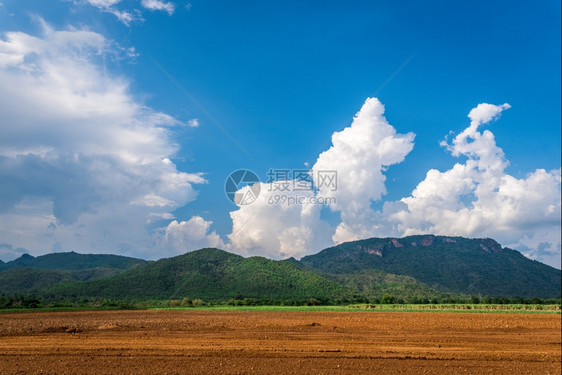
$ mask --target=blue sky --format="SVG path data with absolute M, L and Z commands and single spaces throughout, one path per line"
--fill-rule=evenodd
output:
M 6 135 L 0 149 L 4 162 L 0 176 L 8 193 L 0 194 L 1 259 L 10 260 L 24 250 L 36 255 L 53 250 L 111 252 L 153 258 L 173 255 L 207 245 L 220 246 L 245 255 L 259 254 L 277 258 L 306 255 L 334 242 L 369 236 L 395 236 L 430 231 L 441 234 L 491 237 L 532 257 L 560 267 L 560 3 L 555 1 L 525 2 L 358 2 L 351 6 L 338 2 L 121 1 L 115 0 L 53 1 L 0 0 L 0 51 L 6 58 L 2 74 L 34 92 L 53 91 L 52 96 L 31 100 L 20 113 L 8 99 L 15 95 L 5 79 L 0 107 L 11 108 L 0 121 L 0 131 Z M 376 113 L 378 104 L 364 102 L 374 96 L 384 105 L 384 119 L 398 136 L 414 133 L 411 145 L 384 162 L 363 157 L 367 151 L 341 165 L 342 203 L 314 208 L 312 224 L 304 219 L 304 208 L 237 207 L 224 195 L 224 182 L 231 171 L 242 168 L 254 170 L 264 182 L 269 169 L 301 169 L 318 165 L 331 167 L 318 157 L 333 146 L 331 136 L 352 126 L 355 113 Z M 433 168 L 444 174 L 437 184 L 460 184 L 446 174 L 457 163 L 470 166 L 470 159 L 483 159 L 481 151 L 461 151 L 439 145 L 448 134 L 449 143 L 470 125 L 469 112 L 481 103 L 510 104 L 470 135 L 469 144 L 488 130 L 503 153 L 496 155 L 505 165 L 491 178 L 485 167 L 466 173 L 460 181 L 471 179 L 472 185 L 456 195 L 425 189 L 451 200 L 439 209 L 461 217 L 466 208 L 469 222 L 447 227 L 415 209 L 422 206 L 426 213 L 438 207 L 413 192 Z M 88 129 L 82 131 L 79 113 L 45 112 L 54 122 L 26 118 L 26 109 L 39 114 L 55 94 L 67 102 L 81 97 L 91 112 Z M 137 140 L 150 133 L 151 141 L 138 141 L 143 145 L 92 143 L 81 138 L 128 137 L 115 129 L 132 131 Z M 59 115 L 69 122 L 62 130 L 32 141 L 23 130 L 31 120 L 43 129 L 60 127 Z M 510 208 L 500 220 L 482 212 L 482 207 L 509 199 Z M 117 92 L 125 110 L 109 117 L 99 116 Z M 109 206 L 114 208 L 111 225 L 130 227 L 126 236 L 103 221 L 110 217 Z M 47 81 L 42 75 L 55 76 L 74 71 L 73 79 Z M 512 192 L 550 184 L 552 188 L 522 195 Z M 495 178 L 498 182 L 487 195 L 476 190 Z M 548 182 L 529 179 L 535 172 L 544 168 Z M 157 158 L 169 160 L 164 178 L 156 162 Z M 334 146 L 333 160 L 344 160 L 347 153 Z M 372 129 L 358 136 L 383 130 L 376 114 Z M 32 36 L 45 42 L 45 48 L 21 36 Z M 347 190 L 345 185 L 367 187 L 359 192 Z M 125 155 L 110 152 L 111 148 L 131 150 Z M 396 202 L 414 196 L 407 208 Z M 43 180 L 31 166 L 38 168 L 50 177 Z M 357 137 L 342 136 L 351 148 Z M 151 114 L 170 116 L 161 124 Z M 244 225 L 246 217 L 260 217 L 259 221 Z M 28 231 L 16 231 L 15 223 L 30 227 Z M 358 205 L 370 210 L 364 213 L 349 209 Z M 103 84 L 82 83 L 81 76 Z M 364 150 L 374 150 L 382 144 L 374 142 Z M 57 42 L 75 37 L 75 44 Z M 358 173 L 369 181 L 353 180 Z M 135 119 L 121 124 L 124 115 Z M 241 238 L 229 237 L 234 229 Z M 110 86 L 121 81 L 121 90 Z M 520 223 L 519 215 L 531 218 Z M 543 211 L 529 212 L 527 206 Z

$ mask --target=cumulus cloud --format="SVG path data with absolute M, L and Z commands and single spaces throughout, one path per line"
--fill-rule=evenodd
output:
M 414 133 L 400 134 L 384 118 L 384 107 L 376 98 L 368 98 L 354 118 L 350 126 L 332 135 L 332 147 L 320 154 L 310 173 L 317 190 L 308 192 L 306 203 L 312 198 L 325 200 L 332 210 L 340 214 L 341 220 L 334 230 L 320 220 L 320 204 L 279 205 L 270 203 L 277 192 L 268 191 L 268 185 L 262 184 L 262 193 L 257 201 L 232 212 L 233 231 L 229 236 L 231 250 L 244 254 L 259 254 L 277 258 L 292 256 L 299 257 L 334 243 L 378 236 L 402 236 L 424 233 L 494 238 L 504 245 L 521 250 L 527 256 L 555 266 L 560 265 L 561 195 L 561 170 L 547 171 L 541 168 L 519 179 L 506 173 L 509 163 L 490 130 L 481 128 L 498 118 L 510 105 L 480 104 L 469 112 L 470 125 L 449 142 L 444 141 L 440 144 L 454 157 L 466 158 L 465 162 L 456 164 L 443 172 L 431 168 L 410 195 L 398 201 L 386 201 L 380 211 L 371 209 L 371 202 L 382 199 L 386 191 L 384 173 L 388 167 L 402 162 L 413 147 Z M 337 172 L 337 189 L 321 177 L 321 172 Z M 284 196 L 295 197 L 295 192 L 285 191 Z
M 160 248 L 172 250 L 172 254 L 180 253 L 208 247 L 224 248 L 225 245 L 218 234 L 210 229 L 213 221 L 207 221 L 199 216 L 195 216 L 187 221 L 178 222 L 177 220 L 172 221 L 165 229 Z
M 4 242 L 38 252 L 49 251 L 54 248 L 73 250 L 134 252 L 152 257 L 154 235 L 146 224 L 158 218 L 170 218 L 170 212 L 196 198 L 195 184 L 207 183 L 202 174 L 180 172 L 169 158 L 178 150 L 170 138 L 168 126 L 178 122 L 167 114 L 158 112 L 136 101 L 129 91 L 127 79 L 108 74 L 99 61 L 104 56 L 112 54 L 111 45 L 102 35 L 86 30 L 70 29 L 57 32 L 43 22 L 43 35 L 38 37 L 19 32 L 8 32 L 0 40 L 0 106 L 3 110 L 1 122 L 0 153 L 0 236 Z
M 261 183 L 259 196 L 253 203 L 240 206 L 239 209 L 230 213 L 233 224 L 233 231 L 228 236 L 229 242 L 227 246 L 229 250 L 246 256 L 251 255 L 261 255 L 276 259 L 292 257 L 300 258 L 305 255 L 319 250 L 324 246 L 329 246 L 331 242 L 330 237 L 333 231 L 328 224 L 319 219 L 321 206 L 314 201 L 314 193 L 309 190 L 299 191 L 292 189 L 293 181 L 287 181 L 279 180 L 272 184 Z M 281 191 L 275 190 L 275 186 L 285 186 L 288 188 Z M 245 187 L 239 191 L 241 195 L 250 187 Z
M 488 130 L 481 131 L 480 127 L 499 117 L 503 110 L 510 108 L 509 104 L 493 105 L 484 103 L 471 110 L 468 116 L 471 121 L 469 127 L 456 136 L 451 143 L 442 143 L 453 156 L 463 156 L 467 158 L 466 162 L 456 164 L 449 170 L 442 172 L 433 169 L 427 172 L 426 178 L 418 184 L 410 196 L 401 200 L 404 206 L 389 215 L 389 219 L 397 224 L 398 232 L 404 235 L 423 233 L 477 237 L 492 237 L 504 244 L 524 251 L 528 256 L 546 261 L 554 265 L 559 265 L 560 261 L 561 179 L 560 170 L 549 171 L 538 169 L 520 180 L 506 173 L 508 162 L 502 149 L 496 145 L 493 133 Z M 542 242 L 542 249 L 550 249 L 548 259 L 539 253 L 539 246 Z
M 482 127 L 499 118 L 504 111 L 510 108 L 510 104 L 495 105 L 483 103 L 469 111 L 470 125 L 449 142 L 444 141 L 440 144 L 454 157 L 466 157 L 465 163 L 457 163 L 450 169 L 443 172 L 431 169 L 408 197 L 395 202 L 385 202 L 381 211 L 371 210 L 371 203 L 380 199 L 386 193 L 384 172 L 390 165 L 402 162 L 413 146 L 414 135 L 410 133 L 403 135 L 397 133 L 384 117 L 384 106 L 376 99 L 367 99 L 363 107 L 356 115 L 351 126 L 332 136 L 333 147 L 319 156 L 312 170 L 338 170 L 338 189 L 333 191 L 319 187 L 319 194 L 337 197 L 337 203 L 331 204 L 331 209 L 340 213 L 341 220 L 333 237 L 334 243 L 376 236 L 402 236 L 424 233 L 495 238 L 503 244 L 523 251 L 526 256 L 560 266 L 561 178 L 560 169 L 552 171 L 538 169 L 520 180 L 506 173 L 509 163 L 491 131 Z M 322 182 L 315 180 L 316 186 Z
M 384 172 L 389 166 L 402 162 L 406 156 L 413 148 L 414 133 L 398 134 L 393 126 L 389 124 L 384 116 L 384 106 L 377 98 L 368 98 L 355 116 L 350 126 L 332 135 L 332 146 L 326 151 L 320 154 L 312 169 L 319 194 L 325 197 L 335 197 L 335 202 L 329 205 L 332 210 L 340 212 L 341 216 L 341 222 L 337 228 L 333 239 L 337 243 L 373 236 L 373 229 L 378 226 L 376 214 L 370 207 L 372 201 L 379 200 L 386 193 Z M 323 186 L 323 181 L 318 180 L 319 172 L 337 170 L 337 190 L 329 186 Z
M 386 192 L 384 171 L 389 166 L 401 162 L 413 147 L 414 133 L 398 134 L 384 116 L 384 107 L 377 98 L 368 98 L 355 116 L 350 126 L 332 136 L 332 146 L 320 155 L 309 173 L 317 190 L 293 190 L 295 180 L 277 181 L 272 185 L 286 185 L 282 192 L 271 188 L 271 184 L 262 184 L 261 193 L 256 201 L 248 205 L 244 205 L 230 214 L 233 222 L 233 232 L 228 236 L 230 249 L 244 255 L 262 254 L 273 258 L 301 257 L 336 243 L 374 236 L 377 230 L 383 234 L 383 225 L 378 221 L 379 214 L 370 209 L 371 201 L 380 199 Z M 341 222 L 335 229 L 320 219 L 322 205 L 328 205 L 332 210 L 340 213 Z

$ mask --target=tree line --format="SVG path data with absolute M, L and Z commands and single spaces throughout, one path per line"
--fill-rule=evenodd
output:
M 392 295 L 386 294 L 380 297 L 370 298 L 360 296 L 340 299 L 320 298 L 287 298 L 283 299 L 265 298 L 256 298 L 240 296 L 226 300 L 206 300 L 194 297 L 185 297 L 181 299 L 157 300 L 147 300 L 105 299 L 86 298 L 82 299 L 48 299 L 36 296 L 23 294 L 17 295 L 8 295 L 2 294 L 0 298 L 0 309 L 25 309 L 66 307 L 79 308 L 119 308 L 123 309 L 155 307 L 191 307 L 214 306 L 340 306 L 361 304 L 384 305 L 417 304 L 466 304 L 507 305 L 511 304 L 532 305 L 561 305 L 561 299 L 529 298 L 513 297 L 515 298 L 480 296 L 433 298 L 420 297 L 402 298 L 397 298 Z

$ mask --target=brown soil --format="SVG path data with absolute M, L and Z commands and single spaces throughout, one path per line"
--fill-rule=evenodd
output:
M 0 374 L 234 374 L 503 374 L 561 374 L 561 315 L 515 314 L 376 312 L 262 312 L 182 310 L 178 311 L 115 311 L 0 314 Z

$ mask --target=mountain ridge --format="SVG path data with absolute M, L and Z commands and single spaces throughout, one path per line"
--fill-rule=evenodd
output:
M 203 298 L 214 300 L 242 297 L 247 298 L 274 298 L 278 299 L 289 298 L 330 298 L 336 295 L 352 294 L 352 291 L 315 273 L 302 270 L 295 265 L 287 262 L 270 260 L 263 257 L 251 257 L 247 258 L 215 248 L 206 248 L 173 257 L 159 260 L 110 277 L 86 282 L 57 284 L 48 289 L 48 293 L 63 296 L 123 298 L 178 298 L 182 297 Z
M 418 235 L 399 238 L 372 238 L 344 243 L 323 250 L 315 254 L 303 257 L 300 261 L 307 269 L 317 269 L 327 273 L 335 274 L 350 273 L 361 270 L 374 269 L 397 275 L 410 276 L 432 288 L 447 292 L 486 295 L 498 295 L 512 297 L 545 297 L 560 296 L 560 270 L 527 258 L 518 251 L 503 247 L 494 240 L 489 238 L 468 239 L 463 237 L 424 235 Z
M 25 253 L 12 261 L 0 263 L 0 270 L 4 270 L 27 267 L 31 268 L 42 269 L 71 270 L 81 270 L 100 267 L 123 269 L 127 269 L 148 263 L 148 261 L 141 259 L 112 254 L 83 254 L 72 251 L 70 252 L 61 252 L 51 253 L 35 257 L 29 254 Z
M 150 261 L 108 254 L 53 253 L 38 257 L 27 255 L 2 265 L 4 270 L 0 272 L 0 294 L 17 291 L 72 298 L 112 298 L 153 299 L 188 297 L 215 300 L 241 297 L 267 299 L 314 298 L 326 299 L 353 298 L 379 298 L 384 294 L 392 294 L 401 298 L 420 297 L 440 298 L 449 295 L 472 295 L 502 297 L 527 297 L 560 298 L 560 270 L 526 258 L 519 252 L 502 246 L 490 238 L 471 239 L 449 236 L 417 235 L 400 238 L 372 238 L 339 244 L 298 260 L 291 258 L 277 261 L 257 256 L 247 258 L 215 248 L 201 249 L 173 257 Z M 56 266 L 67 269 L 52 269 Z

